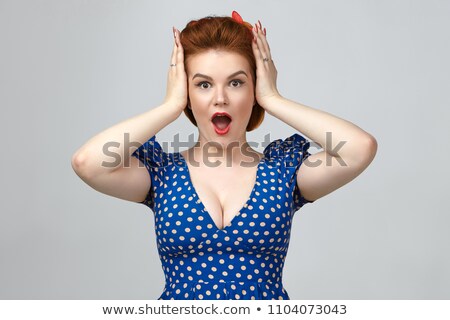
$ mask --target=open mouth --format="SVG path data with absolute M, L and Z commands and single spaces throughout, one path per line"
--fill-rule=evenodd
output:
M 219 134 L 223 134 L 227 133 L 230 127 L 232 120 L 230 116 L 226 114 L 215 114 L 212 119 L 212 122 L 215 128 L 215 131 Z

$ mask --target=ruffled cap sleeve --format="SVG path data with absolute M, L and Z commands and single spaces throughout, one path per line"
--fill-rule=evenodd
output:
M 297 182 L 297 176 L 299 168 L 303 163 L 311 154 L 309 151 L 310 143 L 307 139 L 300 134 L 296 133 L 283 140 L 279 139 L 273 141 L 265 148 L 264 152 L 265 156 L 271 160 L 280 163 L 281 167 L 286 173 L 287 182 L 289 189 L 292 194 L 293 208 L 295 212 L 305 204 L 314 202 L 306 199 L 302 196 L 301 191 L 298 187 Z
M 132 157 L 133 156 L 140 160 L 145 167 L 146 167 L 151 179 L 151 187 L 145 199 L 141 203 L 153 209 L 154 207 L 154 193 L 157 188 L 163 185 L 164 181 L 163 175 L 167 158 L 166 154 L 161 146 L 156 139 L 156 136 L 153 136 L 132 153 Z

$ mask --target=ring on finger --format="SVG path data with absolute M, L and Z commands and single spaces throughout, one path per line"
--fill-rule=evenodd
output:
M 170 67 L 175 67 L 177 65 L 175 64 L 170 64 Z

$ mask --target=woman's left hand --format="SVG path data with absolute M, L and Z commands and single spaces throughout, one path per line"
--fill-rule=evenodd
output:
M 255 93 L 258 104 L 265 109 L 267 104 L 271 99 L 281 97 L 276 86 L 277 70 L 272 59 L 269 45 L 266 38 L 266 31 L 262 29 L 260 21 L 259 24 L 255 24 L 253 28 L 254 41 L 252 43 L 253 50 L 256 60 L 256 80 Z

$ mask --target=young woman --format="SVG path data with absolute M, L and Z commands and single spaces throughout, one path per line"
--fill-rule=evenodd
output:
M 161 105 L 111 127 L 92 138 L 73 155 L 72 166 L 81 179 L 98 191 L 119 198 L 144 204 L 154 212 L 158 251 L 167 283 L 159 299 L 290 299 L 282 283 L 282 273 L 289 243 L 292 219 L 295 212 L 306 203 L 311 203 L 353 180 L 370 164 L 376 154 L 377 146 L 375 138 L 354 124 L 325 112 L 294 102 L 280 95 L 276 85 L 277 72 L 266 36 L 266 30 L 259 21 L 254 27 L 244 20 L 234 11 L 231 17 L 209 17 L 189 22 L 181 33 L 174 28 L 174 46 L 168 73 L 167 92 L 165 100 Z M 246 132 L 253 130 L 262 123 L 265 111 L 317 142 L 324 150 L 314 154 L 308 153 L 309 142 L 299 133 L 273 141 L 260 153 L 251 148 L 246 138 Z M 178 118 L 183 112 L 198 129 L 199 137 L 195 146 L 183 152 L 165 153 L 156 139 L 156 133 Z M 122 142 L 117 149 L 121 160 L 113 165 L 103 165 L 111 158 L 102 151 L 105 144 L 112 141 L 122 141 L 125 134 L 129 134 L 129 140 L 139 142 L 135 149 L 129 150 Z

